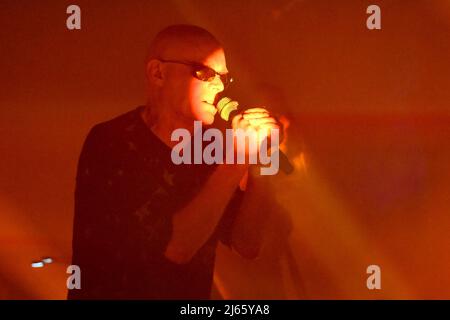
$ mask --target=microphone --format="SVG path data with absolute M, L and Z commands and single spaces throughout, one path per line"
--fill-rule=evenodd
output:
M 238 109 L 239 103 L 227 97 L 222 97 L 218 102 L 216 106 L 219 114 L 222 119 L 228 122 L 235 116 L 239 113 Z M 279 161 L 280 169 L 286 174 L 290 174 L 293 172 L 294 168 L 285 154 L 279 148 Z

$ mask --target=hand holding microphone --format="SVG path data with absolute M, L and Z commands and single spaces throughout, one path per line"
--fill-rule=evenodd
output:
M 216 105 L 219 114 L 222 119 L 231 123 L 233 129 L 241 129 L 245 130 L 252 129 L 258 133 L 258 139 L 257 143 L 259 147 L 263 141 L 269 137 L 271 129 L 276 129 L 280 130 L 280 126 L 277 120 L 269 114 L 267 110 L 263 108 L 252 108 L 239 112 L 238 109 L 239 103 L 227 97 L 223 97 Z M 280 150 L 278 150 L 280 159 L 280 169 L 287 174 L 290 174 L 294 168 L 284 153 Z

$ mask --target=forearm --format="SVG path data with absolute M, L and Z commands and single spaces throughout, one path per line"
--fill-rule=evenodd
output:
M 217 169 L 212 174 L 200 191 L 191 202 L 173 216 L 173 227 L 172 236 L 166 249 L 165 255 L 168 259 L 177 263 L 184 263 L 190 260 L 202 245 L 207 241 L 214 231 L 223 214 L 226 207 L 246 170 L 246 165 L 219 165 Z
M 249 179 L 245 197 L 235 221 L 232 232 L 232 247 L 241 255 L 250 259 L 255 258 L 258 256 L 263 243 L 265 226 L 268 219 L 271 208 L 270 202 L 268 199 L 270 190 L 268 187 L 267 182 L 262 180 L 266 177 L 250 177 Z

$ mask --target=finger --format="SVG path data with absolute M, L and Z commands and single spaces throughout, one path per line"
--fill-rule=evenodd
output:
M 267 124 L 262 124 L 258 126 L 258 130 L 265 130 L 270 131 L 271 129 L 275 129 L 279 130 L 279 128 L 276 124 L 270 123 L 265 123 Z
M 238 121 L 235 126 L 232 127 L 236 129 L 241 129 L 246 130 L 251 127 L 252 127 L 250 122 L 249 121 L 245 119 L 242 119 Z
M 262 118 L 266 118 L 270 117 L 269 113 L 261 112 L 252 112 L 254 113 L 243 114 L 243 117 L 246 119 L 253 119 Z
M 248 126 L 249 124 L 248 120 L 246 120 L 243 118 L 243 114 L 237 114 L 237 115 L 233 117 L 232 122 L 232 127 L 235 129 L 245 126 Z
M 268 123 L 272 123 L 279 124 L 277 120 L 271 117 L 266 117 L 262 118 L 247 119 L 248 121 L 252 121 L 256 123 L 262 123 L 260 124 Z
M 260 112 L 268 113 L 267 109 L 258 107 L 259 108 L 254 108 L 246 109 L 244 112 L 244 114 L 254 113 L 257 112 L 262 113 Z
M 272 124 L 278 126 L 278 124 L 276 120 L 272 118 L 260 118 L 258 119 L 248 119 L 249 123 L 253 126 L 258 126 L 268 124 Z
M 265 135 L 271 135 L 272 130 L 278 130 L 278 135 L 280 134 L 279 131 L 280 133 L 279 127 L 275 125 L 271 124 L 266 124 L 259 126 L 258 131 L 258 132 Z

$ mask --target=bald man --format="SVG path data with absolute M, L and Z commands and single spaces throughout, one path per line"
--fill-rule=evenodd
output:
M 216 112 L 214 102 L 230 81 L 223 48 L 214 36 L 202 28 L 188 25 L 169 26 L 159 33 L 151 44 L 147 63 L 148 103 L 109 121 L 94 126 L 89 133 L 83 146 L 78 165 L 75 195 L 75 210 L 73 236 L 73 264 L 81 268 L 81 289 L 69 289 L 69 299 L 210 299 L 216 247 L 219 240 L 248 259 L 257 257 L 261 243 L 261 226 L 265 217 L 255 215 L 254 211 L 240 209 L 248 166 L 224 164 L 214 165 L 174 165 L 171 159 L 171 151 L 176 142 L 170 140 L 173 130 L 184 128 L 193 133 L 194 121 L 201 121 L 205 125 L 213 125 Z M 264 108 L 248 110 L 233 119 L 233 128 L 250 128 L 255 123 L 270 128 L 278 128 L 278 123 Z

